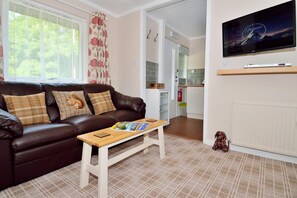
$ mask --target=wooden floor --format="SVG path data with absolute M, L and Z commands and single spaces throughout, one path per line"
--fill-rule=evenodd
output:
M 168 134 L 171 134 L 187 138 L 192 139 L 203 141 L 203 120 L 194 119 L 188 118 L 184 116 L 180 116 L 170 120 L 170 125 L 169 125 L 164 128 L 164 132 Z

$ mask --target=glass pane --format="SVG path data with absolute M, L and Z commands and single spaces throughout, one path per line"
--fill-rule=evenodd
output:
M 179 58 L 178 73 L 178 77 L 181 78 L 186 78 L 187 74 L 186 75 L 187 69 L 187 59 L 186 55 L 182 54 L 179 54 Z
M 60 18 L 41 11 L 29 14 L 26 11 L 27 7 L 21 6 L 22 9 L 18 9 L 19 12 L 9 11 L 9 38 L 10 46 L 9 69 L 9 76 L 17 78 L 27 78 L 44 80 L 49 79 L 64 79 L 72 80 L 77 79 L 81 80 L 80 63 L 80 52 L 79 48 L 80 40 L 80 35 L 79 24 L 71 21 L 68 21 L 64 18 Z M 11 10 L 16 9 L 16 7 L 10 7 Z M 31 7 L 29 11 L 33 11 Z
M 72 76 L 72 54 L 73 56 L 72 49 L 73 45 L 72 40 L 72 30 L 71 30 L 67 28 L 62 28 L 62 27 L 60 28 L 61 34 L 60 41 L 61 39 L 60 45 L 61 49 L 60 66 L 60 75 L 65 78 L 71 78 Z M 65 42 L 62 42 L 63 41 Z
M 39 55 L 40 49 L 39 39 L 40 31 L 40 20 L 30 17 L 10 12 L 9 19 L 10 19 L 9 23 L 9 31 L 10 51 L 9 64 L 10 62 L 9 74 L 10 76 L 25 77 L 40 77 L 41 73 L 41 67 L 39 59 L 40 59 Z
M 44 50 L 45 68 L 45 74 L 47 78 L 58 78 L 59 64 L 58 62 L 60 50 L 59 49 L 59 39 L 58 41 L 59 35 L 59 26 L 56 24 L 44 21 L 43 26 L 44 38 L 44 42 L 46 46 Z

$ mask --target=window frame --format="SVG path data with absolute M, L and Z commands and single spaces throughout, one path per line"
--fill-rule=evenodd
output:
M 9 2 L 12 0 L 3 0 L 2 5 L 2 25 L 3 29 L 2 33 L 3 47 L 4 54 L 6 54 L 4 57 L 4 74 L 5 80 L 12 81 L 31 82 L 62 83 L 86 83 L 87 81 L 88 51 L 88 47 L 87 20 L 83 18 L 78 17 L 61 10 L 39 3 L 33 2 L 29 0 L 25 0 L 35 9 L 37 9 L 42 12 L 46 12 L 53 15 L 71 20 L 79 24 L 80 39 L 79 46 L 79 79 L 54 78 L 46 78 L 48 79 L 29 77 L 17 77 L 9 76 L 9 49 L 10 51 L 9 34 Z M 19 3 L 20 1 L 15 1 L 15 2 Z

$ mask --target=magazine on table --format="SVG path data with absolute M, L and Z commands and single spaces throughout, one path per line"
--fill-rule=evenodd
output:
M 142 131 L 146 129 L 149 125 L 149 123 L 145 122 L 118 122 L 110 128 L 113 128 L 111 129 L 122 131 L 132 131 L 130 132 Z

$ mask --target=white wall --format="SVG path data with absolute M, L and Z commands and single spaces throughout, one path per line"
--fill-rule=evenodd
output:
M 119 91 L 120 87 L 120 83 L 118 79 L 119 79 L 120 73 L 118 72 L 119 62 L 118 55 L 119 57 L 119 42 L 120 44 L 119 37 L 119 20 L 116 18 L 112 17 L 108 15 L 107 17 L 108 41 L 108 47 L 110 58 L 110 70 L 111 80 L 111 84 L 115 89 L 115 90 Z
M 189 47 L 189 58 L 188 69 L 196 69 L 205 68 L 205 37 L 197 37 L 199 38 L 192 39 L 190 40 Z
M 140 12 L 138 11 L 131 14 L 122 17 L 118 19 L 118 44 L 114 43 L 115 47 L 117 47 L 118 52 L 117 53 L 118 64 L 114 68 L 117 73 L 117 78 L 112 79 L 118 86 L 118 91 L 119 91 L 127 95 L 134 96 L 140 96 L 140 50 Z
M 251 63 L 269 63 L 290 62 L 297 67 L 297 52 L 296 48 L 287 49 L 242 56 L 223 58 L 222 45 L 222 23 L 229 20 L 260 10 L 285 2 L 285 0 L 272 0 L 268 1 L 248 0 L 226 0 L 222 1 L 216 0 L 212 0 L 208 3 L 209 9 L 209 30 L 207 36 L 208 39 L 206 55 L 206 89 L 208 90 L 206 94 L 206 110 L 208 110 L 205 123 L 205 142 L 213 142 L 215 132 L 219 130 L 225 131 L 228 137 L 232 138 L 231 124 L 232 110 L 232 105 L 233 101 L 244 101 L 274 103 L 297 103 L 297 93 L 296 89 L 297 81 L 297 74 L 292 74 L 256 75 L 252 75 L 246 76 L 242 75 L 234 76 L 217 76 L 217 70 L 227 68 L 241 68 L 245 65 Z
M 159 23 L 149 17 L 147 17 L 146 35 L 148 35 L 148 34 L 151 29 L 151 32 L 149 36 L 149 39 L 146 39 L 146 60 L 151 62 L 158 63 L 158 56 L 159 48 L 158 50 L 159 44 L 160 37 L 158 36 L 156 43 L 154 40 L 158 32 L 159 35 L 159 24 Z
M 188 48 L 189 48 L 189 39 L 186 37 L 182 35 L 173 29 L 169 27 L 168 26 L 167 24 L 165 27 L 165 37 L 170 40 L 176 43 L 184 46 Z M 176 36 L 170 36 L 170 32 L 174 32 L 174 35 Z

